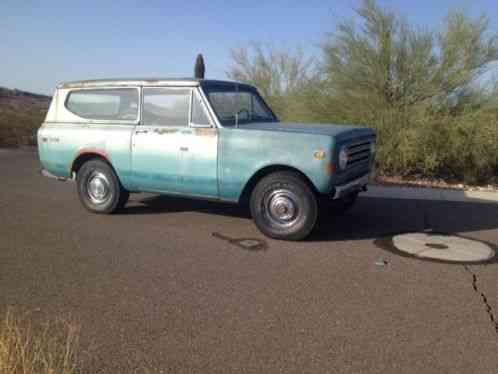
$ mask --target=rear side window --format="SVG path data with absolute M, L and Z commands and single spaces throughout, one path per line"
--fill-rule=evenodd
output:
M 189 108 L 191 89 L 165 88 L 143 88 L 143 99 L 142 120 L 144 125 L 149 126 L 168 126 L 175 127 L 188 125 Z
M 79 90 L 70 92 L 66 102 L 66 108 L 73 113 L 83 118 L 95 120 L 137 120 L 138 116 L 138 103 L 139 99 L 138 90 L 134 88 L 121 88 L 119 89 L 101 89 Z

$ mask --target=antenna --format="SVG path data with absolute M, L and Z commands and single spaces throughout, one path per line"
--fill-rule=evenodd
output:
M 203 55 L 199 53 L 197 56 L 195 64 L 194 73 L 194 77 L 197 79 L 204 79 L 205 75 L 205 66 L 204 62 Z

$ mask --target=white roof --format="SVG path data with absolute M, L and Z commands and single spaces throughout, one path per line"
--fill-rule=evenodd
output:
M 224 80 L 214 80 L 190 78 L 135 78 L 133 79 L 107 79 L 85 80 L 66 82 L 60 83 L 56 88 L 78 88 L 101 87 L 125 87 L 129 86 L 133 87 L 140 86 L 187 86 L 212 85 L 225 85 L 236 84 L 243 86 L 251 87 L 252 86 L 239 82 Z
M 199 79 L 189 78 L 145 78 L 123 79 L 107 79 L 85 80 L 66 82 L 60 83 L 56 88 L 70 88 L 93 87 L 115 87 L 138 86 L 160 86 L 165 85 L 172 86 L 170 85 L 179 86 L 198 86 L 200 81 Z

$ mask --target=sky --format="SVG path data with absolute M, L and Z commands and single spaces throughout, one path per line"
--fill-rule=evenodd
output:
M 125 77 L 192 77 L 196 54 L 203 53 L 206 65 L 206 78 L 225 79 L 231 64 L 230 50 L 254 42 L 260 42 L 279 48 L 303 48 L 308 56 L 320 56 L 319 47 L 329 32 L 333 32 L 339 22 L 354 17 L 354 9 L 360 5 L 361 0 L 333 0 L 261 1 L 257 0 L 161 1 L 62 1 L 0 0 L 0 7 L 0 86 L 50 94 L 59 82 L 72 80 Z M 473 16 L 487 15 L 491 21 L 490 29 L 498 34 L 498 8 L 496 0 L 378 0 L 379 4 L 399 13 L 411 23 L 422 27 L 439 28 L 450 9 L 460 9 Z

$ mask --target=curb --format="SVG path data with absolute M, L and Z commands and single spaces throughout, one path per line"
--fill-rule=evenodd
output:
M 498 203 L 498 192 L 480 191 L 450 190 L 444 189 L 428 188 L 404 187 L 388 186 L 368 185 L 368 191 L 362 194 L 361 196 L 379 198 L 404 199 L 424 200 L 447 201 L 481 203 Z

